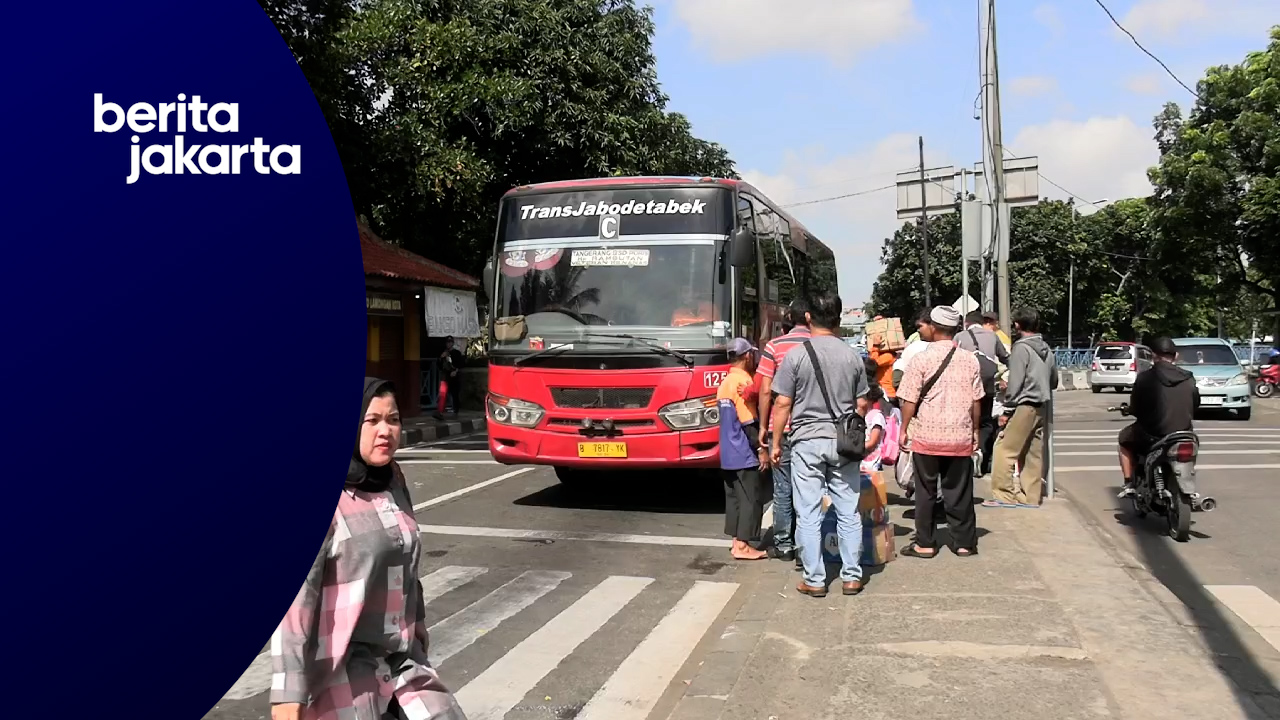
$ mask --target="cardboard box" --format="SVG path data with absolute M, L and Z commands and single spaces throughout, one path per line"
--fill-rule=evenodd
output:
M 900 351 L 906 347 L 906 339 L 900 318 L 895 317 L 871 321 L 866 324 L 864 330 L 868 340 L 877 335 L 882 335 L 885 340 L 884 348 L 893 351 Z
M 896 556 L 894 527 L 890 521 L 884 475 L 881 471 L 871 474 L 861 474 L 859 510 L 862 523 L 862 548 L 860 564 L 866 566 L 878 566 L 893 560 Z M 824 496 L 822 502 L 823 519 L 821 529 L 823 544 L 823 560 L 829 564 L 841 564 L 837 528 L 837 514 L 828 497 Z

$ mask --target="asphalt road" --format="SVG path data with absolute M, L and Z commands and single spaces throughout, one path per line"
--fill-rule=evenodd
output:
M 1054 436 L 1055 481 L 1127 558 L 1149 571 L 1179 603 L 1171 603 L 1185 624 L 1200 635 L 1229 677 L 1264 703 L 1275 716 L 1280 716 L 1280 575 L 1280 556 L 1275 552 L 1276 528 L 1280 526 L 1280 401 L 1254 399 L 1253 417 L 1247 422 L 1222 415 L 1198 417 L 1196 427 L 1202 442 L 1197 471 L 1199 491 L 1218 500 L 1215 511 L 1193 513 L 1192 536 L 1185 544 L 1169 539 L 1163 518 L 1136 519 L 1117 495 L 1121 482 L 1115 452 L 1115 433 L 1129 421 L 1105 409 L 1124 400 L 1123 395 L 1074 392 L 1059 394 Z
M 679 473 L 618 475 L 602 486 L 577 493 L 559 484 L 550 468 L 501 466 L 491 461 L 483 433 L 405 449 L 398 458 L 411 484 L 424 544 L 423 584 L 427 588 L 433 659 L 472 720 L 579 719 L 640 720 L 665 717 L 721 632 L 749 596 L 765 564 L 732 562 L 723 535 L 723 498 L 718 485 Z M 1155 518 L 1134 522 L 1119 503 L 1114 437 L 1125 421 L 1104 409 L 1122 396 L 1074 391 L 1059 394 L 1055 426 L 1055 483 L 1128 561 L 1145 567 L 1188 607 L 1184 621 L 1217 653 L 1224 671 L 1262 702 L 1273 698 L 1280 718 L 1280 649 L 1280 574 L 1280 561 L 1271 550 L 1280 507 L 1280 403 L 1257 403 L 1252 420 L 1207 419 L 1201 422 L 1200 486 L 1219 500 L 1217 511 L 1197 514 L 1190 543 L 1175 543 Z M 262 654 L 206 720 L 260 720 L 268 718 L 269 657 Z
M 491 462 L 483 433 L 404 450 L 398 458 L 409 480 L 424 543 L 423 573 L 432 644 L 430 654 L 471 720 L 593 719 L 642 720 L 656 707 L 659 713 L 679 699 L 667 689 L 692 676 L 707 648 L 742 605 L 763 563 L 734 563 L 723 535 L 723 490 L 713 482 L 677 473 L 618 474 L 598 489 L 575 492 L 561 485 L 550 468 L 508 467 Z M 206 720 L 268 719 L 269 655 L 263 654 Z

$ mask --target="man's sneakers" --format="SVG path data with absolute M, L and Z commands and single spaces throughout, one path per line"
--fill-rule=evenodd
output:
M 1134 480 L 1126 480 L 1123 485 L 1121 492 L 1117 494 L 1117 497 L 1129 497 L 1136 496 L 1135 485 Z

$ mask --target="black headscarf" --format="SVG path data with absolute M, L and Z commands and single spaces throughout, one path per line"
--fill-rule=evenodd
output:
M 387 391 L 394 392 L 394 388 L 389 381 L 371 377 L 366 377 L 355 448 L 349 466 L 345 487 L 370 492 L 382 492 L 388 488 L 393 476 L 392 463 L 378 467 L 369 466 L 362 457 L 360 451 L 360 438 L 365 416 L 374 397 Z

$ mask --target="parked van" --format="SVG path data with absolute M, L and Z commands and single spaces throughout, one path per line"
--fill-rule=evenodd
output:
M 1092 392 L 1099 393 L 1105 388 L 1109 387 L 1122 392 L 1131 391 L 1139 372 L 1151 368 L 1154 362 L 1153 353 L 1147 346 L 1130 342 L 1105 342 L 1099 344 L 1095 349 L 1089 376 L 1089 382 Z

